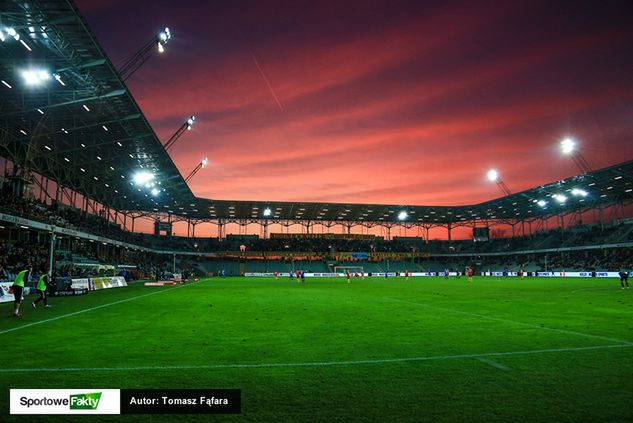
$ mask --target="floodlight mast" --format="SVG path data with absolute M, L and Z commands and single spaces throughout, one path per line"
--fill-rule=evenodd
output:
M 592 169 L 588 162 L 576 147 L 576 143 L 573 139 L 568 137 L 562 140 L 560 144 L 563 154 L 569 155 L 574 163 L 580 171 L 580 172 L 584 174 L 590 172 Z
M 508 196 L 512 194 L 512 193 L 508 187 L 502 179 L 497 171 L 493 169 L 491 169 L 487 174 L 488 179 L 492 182 L 495 182 L 504 195 Z
M 198 171 L 206 166 L 208 162 L 208 158 L 206 156 L 205 158 L 201 160 L 198 164 L 190 173 L 185 179 L 186 184 L 187 183 L 196 175 Z
M 159 53 L 163 53 L 165 50 L 165 46 L 171 38 L 171 34 L 170 29 L 166 27 L 159 32 L 138 51 L 125 63 L 121 67 L 119 73 L 122 80 L 125 81 L 131 77 L 151 56 L 156 47 Z
M 194 114 L 187 119 L 169 139 L 165 142 L 164 147 L 167 152 L 173 146 L 183 133 L 190 130 L 196 119 Z

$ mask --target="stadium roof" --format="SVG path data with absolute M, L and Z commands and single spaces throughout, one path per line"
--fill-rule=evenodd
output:
M 440 225 L 449 223 L 456 224 L 478 220 L 516 220 L 540 218 L 581 209 L 595 208 L 602 204 L 612 204 L 633 200 L 633 160 L 616 165 L 547 184 L 514 194 L 474 205 L 452 206 L 429 206 L 291 202 L 264 202 L 199 200 L 196 206 L 203 212 L 208 211 L 210 217 L 226 219 L 263 219 L 265 209 L 271 209 L 269 218 L 281 220 L 338 221 L 343 222 L 402 223 Z
M 214 200 L 198 198 L 194 196 L 119 75 L 72 2 L 61 0 L 31 2 L 14 0 L 3 3 L 0 17 L 0 153 L 23 167 L 55 180 L 72 189 L 115 209 L 148 212 L 164 212 L 188 218 L 234 221 L 259 221 L 266 219 L 285 221 L 337 222 L 353 224 L 380 224 L 395 223 L 439 225 L 489 219 L 516 220 L 544 217 L 575 210 L 632 200 L 633 160 L 475 205 L 451 206 L 432 206 Z M 139 172 L 151 172 L 155 177 L 138 185 L 131 179 Z M 162 190 L 158 196 L 151 195 L 152 189 Z
M 139 170 L 156 172 L 153 188 L 165 190 L 161 200 L 178 204 L 194 197 L 124 83 L 72 2 L 60 0 L 47 1 L 4 1 L 0 16 L 0 152 L 21 166 L 53 179 L 104 204 L 120 209 L 151 209 L 156 201 L 148 188 L 130 185 L 132 175 Z

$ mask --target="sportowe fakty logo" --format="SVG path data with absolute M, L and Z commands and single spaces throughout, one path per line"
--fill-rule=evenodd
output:
M 59 397 L 39 397 L 33 398 L 25 396 L 20 397 L 20 405 L 28 408 L 33 407 L 41 407 L 60 406 L 67 407 L 71 410 L 97 410 L 102 394 L 101 392 L 95 392 L 93 393 L 72 394 L 67 397 L 69 398 Z

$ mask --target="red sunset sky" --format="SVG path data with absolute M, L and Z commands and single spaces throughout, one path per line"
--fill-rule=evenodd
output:
M 500 196 L 498 188 L 484 179 L 487 169 L 496 167 L 511 190 L 518 191 L 579 173 L 569 158 L 560 156 L 557 144 L 566 135 L 574 136 L 594 169 L 633 159 L 633 4 L 629 1 L 583 2 L 520 2 L 286 1 L 174 1 L 77 0 L 78 6 L 113 62 L 118 66 L 164 26 L 170 26 L 173 36 L 164 55 L 152 58 L 127 84 L 160 138 L 165 141 L 190 113 L 198 117 L 195 127 L 173 148 L 173 159 L 184 176 L 206 155 L 211 162 L 190 184 L 197 196 L 221 199 L 355 202 L 438 205 L 475 203 Z

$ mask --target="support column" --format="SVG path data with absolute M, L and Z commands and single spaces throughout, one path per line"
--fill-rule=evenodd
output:
M 49 273 L 48 271 L 49 279 L 49 283 L 52 283 L 53 265 L 54 250 L 56 238 L 56 236 L 55 232 L 51 232 L 50 242 L 49 261 Z
M 452 240 L 451 231 L 451 225 L 452 227 L 451 223 L 448 223 L 447 225 L 448 237 L 448 241 L 451 241 Z

